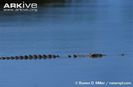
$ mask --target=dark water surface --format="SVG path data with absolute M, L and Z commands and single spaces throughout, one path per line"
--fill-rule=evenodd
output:
M 133 0 L 72 0 L 68 2 L 55 4 L 56 3 L 52 3 L 47 5 L 42 5 L 38 7 L 38 12 L 24 13 L 13 13 L 0 12 L 0 56 L 9 56 L 31 54 L 38 54 L 51 53 L 64 55 L 67 54 L 79 53 L 83 54 L 94 53 L 103 53 L 108 55 L 102 59 L 87 59 L 89 58 L 70 59 L 64 58 L 52 60 L 20 61 L 4 61 L 0 61 L 0 87 L 62 87 L 78 87 L 75 85 L 75 81 L 93 81 L 97 80 L 102 81 L 133 81 L 133 58 L 133 44 Z M 109 86 L 112 87 L 127 87 L 127 86 Z M 121 53 L 127 54 L 124 56 L 120 56 Z M 87 85 L 84 87 L 92 87 Z M 97 87 L 105 87 L 99 85 Z

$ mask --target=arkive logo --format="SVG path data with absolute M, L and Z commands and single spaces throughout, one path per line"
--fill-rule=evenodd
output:
M 3 11 L 36 11 L 34 12 L 38 11 L 37 7 L 38 9 L 38 4 L 36 3 L 27 3 L 23 1 L 24 2 L 18 3 L 5 3 L 3 7 Z

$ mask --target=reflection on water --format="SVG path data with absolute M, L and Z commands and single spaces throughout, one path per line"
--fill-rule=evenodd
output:
M 14 71 L 18 70 L 24 73 L 28 73 L 28 75 L 24 76 L 18 73 L 18 75 L 24 83 L 26 83 L 31 87 L 34 87 L 32 82 L 28 83 L 27 82 L 31 80 L 30 78 L 36 79 L 35 83 L 39 87 L 45 86 L 48 87 L 53 87 L 56 85 L 64 87 L 75 87 L 74 82 L 78 80 L 88 81 L 93 80 L 104 80 L 119 81 L 124 80 L 133 81 L 132 74 L 133 74 L 132 67 L 133 69 L 132 59 L 133 45 L 132 47 L 133 41 L 133 0 L 69 0 L 67 3 L 67 2 L 59 3 L 50 3 L 39 5 L 39 12 L 21 13 L 12 13 L 0 12 L 0 56 L 28 55 L 31 54 L 45 54 L 53 53 L 62 55 L 63 54 L 75 54 L 102 53 L 106 54 L 105 58 L 96 60 L 87 59 L 83 58 L 75 59 L 65 59 L 50 61 L 51 60 L 41 61 L 28 61 L 29 63 L 22 61 L 12 61 L 14 65 L 8 61 L 2 61 L 0 66 L 3 70 L 2 72 L 6 74 L 10 74 L 7 72 L 12 72 L 12 75 L 7 77 L 3 77 L 4 81 L 10 82 L 7 84 L 16 85 L 9 81 L 9 77 L 15 76 L 16 73 Z M 17 77 L 13 77 L 17 79 L 12 80 L 21 84 Z M 7 68 L 8 66 L 14 70 L 10 70 Z M 124 56 L 119 56 L 119 55 L 127 54 Z M 49 81 L 53 81 L 52 85 Z M 40 75 L 36 75 L 37 72 Z M 42 79 L 40 83 L 40 79 Z

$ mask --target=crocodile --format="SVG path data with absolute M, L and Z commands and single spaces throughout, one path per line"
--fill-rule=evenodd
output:
M 40 54 L 36 55 L 37 54 L 33 55 L 29 55 L 17 56 L 4 56 L 0 57 L 0 60 L 31 60 L 35 59 L 33 60 L 40 59 L 38 60 L 43 59 L 54 59 L 58 58 L 63 57 L 63 55 L 53 54 L 46 54 L 48 55 L 44 54 Z M 102 58 L 102 57 L 106 55 L 104 54 L 100 54 L 95 53 L 91 54 L 85 54 L 87 55 L 83 54 L 82 55 L 80 54 L 81 55 L 77 54 L 67 55 L 67 58 L 95 58 L 93 59 L 98 58 Z

